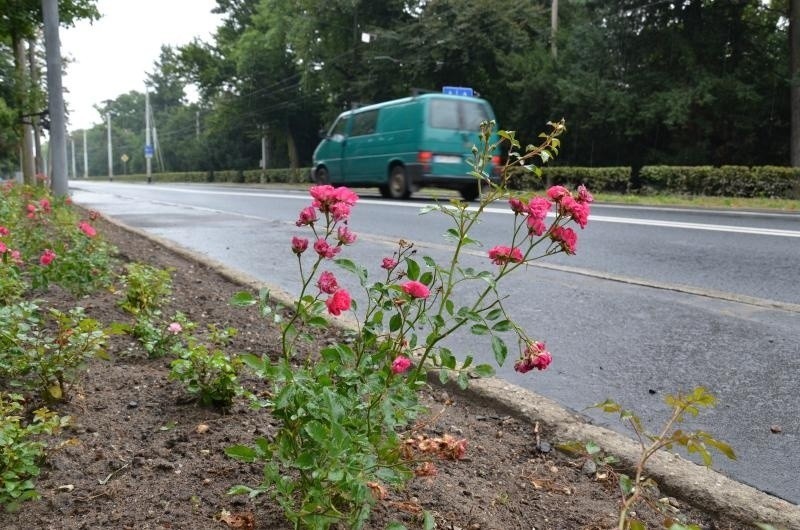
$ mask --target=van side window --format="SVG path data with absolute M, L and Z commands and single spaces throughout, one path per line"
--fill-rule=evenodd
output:
M 347 127 L 349 120 L 349 116 L 340 116 L 330 129 L 329 136 L 338 139 L 343 139 L 347 134 Z
M 366 111 L 354 115 L 353 120 L 353 125 L 351 131 L 351 137 L 373 134 L 376 129 L 378 114 L 378 110 L 374 110 L 372 111 Z
M 464 101 L 462 103 L 462 115 L 463 121 L 461 129 L 468 130 L 478 131 L 480 127 L 481 122 L 489 120 L 489 116 L 484 105 L 477 102 Z
M 428 121 L 430 126 L 434 128 L 451 129 L 456 130 L 460 129 L 458 106 L 458 101 L 454 100 L 430 99 Z

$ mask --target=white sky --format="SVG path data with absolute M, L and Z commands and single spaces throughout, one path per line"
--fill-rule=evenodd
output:
M 74 27 L 59 30 L 63 56 L 70 59 L 63 82 L 67 107 L 70 113 L 68 127 L 70 131 L 86 128 L 103 122 L 103 118 L 94 110 L 93 106 L 133 90 L 143 92 L 146 73 L 154 71 L 154 64 L 159 58 L 161 45 L 184 45 L 196 37 L 209 42 L 220 21 L 220 17 L 210 12 L 217 3 L 213 0 L 98 0 L 96 5 L 102 17 L 92 24 L 82 21 Z

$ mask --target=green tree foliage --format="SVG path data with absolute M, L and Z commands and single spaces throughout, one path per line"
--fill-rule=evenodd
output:
M 260 165 L 262 136 L 268 136 L 270 167 L 307 166 L 319 134 L 344 109 L 411 94 L 414 89 L 440 91 L 443 85 L 471 86 L 492 103 L 501 126 L 531 140 L 548 120 L 567 119 L 569 140 L 559 164 L 596 166 L 788 164 L 789 110 L 788 4 L 783 0 L 697 0 L 653 2 L 646 0 L 563 0 L 559 5 L 558 58 L 551 56 L 551 0 L 522 0 L 509 9 L 487 0 L 218 0 L 215 10 L 223 17 L 211 43 L 196 41 L 177 48 L 164 48 L 146 81 L 151 87 L 151 102 L 167 171 L 253 169 Z M 143 92 L 124 94 L 97 109 L 112 112 L 112 125 L 124 138 L 113 138 L 115 158 L 125 152 L 130 155 L 129 172 L 143 166 L 144 119 Z M 98 158 L 89 158 L 98 175 L 106 172 L 104 124 L 96 131 Z M 14 58 L 0 46 L 0 74 Z M 199 102 L 187 101 L 187 86 L 196 86 Z M 124 170 L 117 159 L 114 172 Z

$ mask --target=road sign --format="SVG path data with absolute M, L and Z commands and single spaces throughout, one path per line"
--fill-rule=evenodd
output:
M 129 160 L 129 156 L 127 154 L 123 154 L 120 158 L 121 159 L 123 163 L 125 163 Z
M 468 96 L 470 97 L 474 96 L 474 92 L 473 88 L 467 87 L 444 86 L 442 90 L 444 94 L 463 96 Z
M 152 145 L 145 145 L 144 148 L 144 154 L 146 158 L 152 158 L 154 154 L 154 150 Z

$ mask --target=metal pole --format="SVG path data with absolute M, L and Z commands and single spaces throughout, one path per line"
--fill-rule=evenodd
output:
M 109 180 L 113 182 L 113 156 L 112 152 L 111 131 L 111 116 L 109 112 L 107 115 L 107 133 L 108 155 L 108 172 Z
M 88 162 L 87 139 L 87 134 L 85 128 L 83 131 L 83 153 L 84 169 L 84 178 L 88 179 Z
M 266 179 L 267 159 L 267 138 L 262 125 L 261 147 L 262 149 L 261 166 L 261 183 L 264 183 Z
M 59 23 L 58 0 L 42 0 L 43 15 L 45 31 L 48 95 L 49 111 L 51 123 L 50 134 L 50 151 L 53 168 L 51 178 L 53 194 L 57 196 L 64 196 L 68 193 L 67 172 L 66 129 L 65 110 L 63 96 L 61 58 L 59 35 Z
M 558 18 L 558 0 L 552 0 L 551 11 L 551 54 L 553 59 L 557 59 L 557 44 Z
M 146 87 L 145 96 L 145 102 L 146 106 L 145 111 L 145 148 L 146 168 L 147 182 L 151 184 L 151 160 L 152 154 L 150 118 L 149 92 Z
M 75 152 L 75 145 L 74 138 L 70 137 L 71 147 L 71 157 L 72 173 L 72 177 L 73 179 L 77 179 L 76 165 Z

